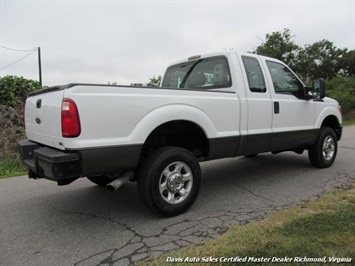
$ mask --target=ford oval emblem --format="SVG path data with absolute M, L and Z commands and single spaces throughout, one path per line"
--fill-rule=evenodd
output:
M 41 119 L 38 117 L 36 117 L 35 120 L 37 124 L 41 124 Z

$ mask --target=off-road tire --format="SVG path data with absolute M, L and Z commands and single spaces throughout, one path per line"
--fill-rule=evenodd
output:
M 177 147 L 163 147 L 154 151 L 143 161 L 138 174 L 137 187 L 140 198 L 145 205 L 153 212 L 166 216 L 173 216 L 181 214 L 191 207 L 198 195 L 201 183 L 201 171 L 200 166 L 195 156 L 189 151 L 185 149 Z
M 325 168 L 330 167 L 333 163 L 336 157 L 337 151 L 337 137 L 333 129 L 328 127 L 322 127 L 319 132 L 316 142 L 310 147 L 308 151 L 309 159 L 313 166 L 320 168 Z

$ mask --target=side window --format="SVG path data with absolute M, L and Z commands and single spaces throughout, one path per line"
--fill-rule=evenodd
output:
M 250 91 L 252 92 L 261 93 L 265 93 L 266 91 L 266 87 L 265 82 L 261 68 L 259 63 L 257 59 L 252 57 L 244 56 L 242 56 L 243 63 L 245 68 L 249 85 Z
M 266 61 L 267 66 L 269 70 L 273 83 L 275 91 L 275 93 L 284 94 L 290 94 L 296 96 L 297 98 L 301 98 L 304 96 L 303 87 L 302 83 L 299 80 L 285 65 L 275 62 L 270 61 Z

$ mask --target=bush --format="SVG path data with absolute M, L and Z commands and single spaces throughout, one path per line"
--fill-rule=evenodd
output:
M 14 157 L 18 154 L 17 149 L 17 141 L 25 138 L 25 133 L 22 124 L 22 108 L 28 93 L 32 92 L 40 88 L 40 85 L 38 81 L 31 80 L 15 76 L 6 76 L 4 77 L 0 77 L 0 126 L 1 130 L 0 137 L 0 151 L 1 149 L 0 159 L 7 157 Z
M 352 112 L 353 114 L 355 110 L 355 77 L 351 77 L 347 78 L 343 77 L 338 77 L 331 80 L 326 83 L 327 89 L 327 96 L 328 96 L 335 99 L 339 102 L 342 107 L 342 111 L 345 118 L 348 116 L 352 116 Z
M 333 79 L 326 82 L 327 88 L 328 91 L 337 90 L 345 91 L 352 90 L 354 93 L 355 87 L 355 76 L 351 77 L 337 77 Z
M 40 85 L 38 81 L 30 80 L 26 79 L 22 77 L 10 76 L 6 76 L 4 77 L 0 77 L 0 105 L 4 105 L 14 107 L 22 106 L 25 101 L 27 94 L 34 91 L 39 89 Z
M 9 156 L 16 156 L 18 152 L 17 151 L 17 142 L 20 140 L 25 138 L 25 134 L 24 130 L 22 126 L 22 108 L 15 108 L 3 105 L 0 105 L 0 126 L 1 130 L 0 137 L 0 150 L 2 151 L 0 155 L 0 159 Z

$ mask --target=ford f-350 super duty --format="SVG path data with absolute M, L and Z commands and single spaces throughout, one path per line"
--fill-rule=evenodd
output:
M 278 60 L 258 55 L 227 51 L 219 53 L 194 56 L 175 63 L 167 68 L 160 87 L 139 87 L 87 84 L 75 83 L 43 89 L 29 94 L 24 107 L 24 122 L 28 140 L 19 141 L 21 157 L 28 169 L 30 178 L 43 178 L 55 181 L 60 185 L 66 185 L 81 177 L 86 177 L 97 185 L 107 186 L 114 190 L 128 180 L 137 182 L 138 192 L 144 204 L 151 210 L 167 216 L 177 215 L 187 210 L 194 202 L 198 194 L 201 181 L 201 172 L 199 162 L 229 157 L 250 156 L 266 152 L 294 151 L 298 153 L 308 150 L 310 162 L 316 167 L 323 168 L 331 166 L 337 154 L 337 144 L 342 134 L 342 122 L 340 106 L 335 100 L 325 97 L 325 84 L 323 79 L 314 80 L 312 87 L 306 87 L 289 67 Z

